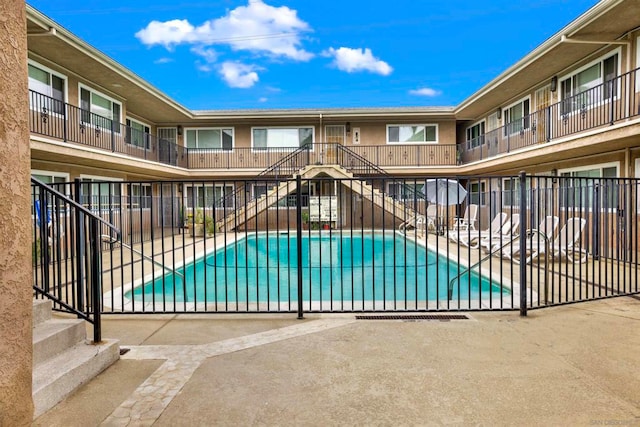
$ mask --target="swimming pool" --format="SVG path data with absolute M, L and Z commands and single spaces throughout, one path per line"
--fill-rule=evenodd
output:
M 399 234 L 392 232 L 364 232 L 360 233 L 318 232 L 304 233 L 302 237 L 302 301 L 362 302 L 371 301 L 447 301 L 449 282 L 464 270 L 455 263 Z M 296 302 L 298 293 L 297 238 L 295 233 L 253 233 L 241 238 L 178 270 L 178 274 L 170 273 L 144 284 L 127 293 L 127 298 L 137 301 L 162 301 L 197 303 L 229 303 Z M 454 282 L 452 300 L 477 300 L 495 295 L 509 295 L 509 290 L 471 273 Z

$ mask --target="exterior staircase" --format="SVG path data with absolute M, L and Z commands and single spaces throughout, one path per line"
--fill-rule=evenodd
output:
M 104 340 L 97 344 L 91 344 L 86 338 L 86 322 L 80 319 L 52 317 L 52 301 L 39 299 L 33 301 L 33 375 L 32 379 L 34 408 L 34 419 L 53 407 L 83 384 L 90 380 L 119 359 L 119 346 L 117 340 Z
M 297 177 L 298 175 L 303 179 L 311 179 L 322 174 L 340 180 L 341 184 L 360 196 L 396 216 L 402 218 L 416 217 L 416 212 L 402 202 L 394 199 L 362 180 L 354 178 L 354 174 L 337 164 L 330 165 L 309 165 L 305 166 L 292 176 Z M 229 231 L 253 218 L 276 203 L 282 198 L 295 191 L 297 187 L 288 180 L 277 186 L 273 187 L 260 197 L 251 201 L 241 208 L 228 215 L 217 223 L 218 230 Z

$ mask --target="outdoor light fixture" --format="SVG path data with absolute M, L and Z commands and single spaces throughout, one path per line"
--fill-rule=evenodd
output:
M 557 86 L 558 80 L 557 76 L 553 76 L 551 79 L 550 84 L 550 90 L 551 92 L 555 92 L 557 90 Z
M 182 134 L 183 136 L 183 127 L 180 125 L 178 125 L 177 128 L 177 134 L 181 136 Z
M 351 131 L 351 126 L 350 122 L 346 122 L 346 127 L 345 125 L 346 131 L 346 132 L 348 135 Z
M 500 107 L 498 107 L 496 111 L 496 115 L 498 120 L 500 120 L 502 115 L 502 111 Z

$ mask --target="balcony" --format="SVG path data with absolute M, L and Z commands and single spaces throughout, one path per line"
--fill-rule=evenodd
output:
M 462 163 L 466 163 L 483 160 L 538 144 L 545 143 L 594 129 L 605 128 L 617 123 L 640 115 L 640 76 L 637 69 L 558 102 L 503 126 L 460 144 L 459 148 Z

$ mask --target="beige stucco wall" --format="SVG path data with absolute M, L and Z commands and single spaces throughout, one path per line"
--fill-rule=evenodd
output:
M 27 66 L 26 55 L 27 49 L 24 0 L 3 0 L 0 4 L 0 75 L 5 76 L 0 81 L 0 145 L 4 148 L 0 151 L 0 203 L 3 207 L 3 214 L 0 222 L 0 320 L 0 426 L 13 426 L 30 425 L 33 415 L 32 392 L 32 304 L 31 287 L 32 281 L 30 239 L 29 163 L 30 154 L 27 118 L 28 102 Z

